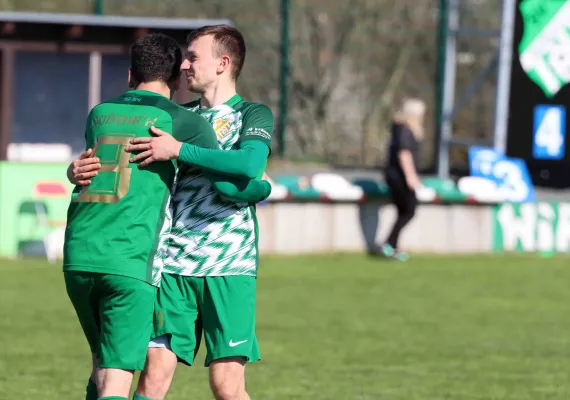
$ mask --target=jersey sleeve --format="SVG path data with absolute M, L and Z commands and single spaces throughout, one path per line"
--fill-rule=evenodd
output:
M 216 134 L 213 128 L 208 122 L 207 120 L 198 114 L 191 111 L 182 109 L 182 110 L 173 116 L 173 137 L 178 141 L 203 148 L 212 149 L 219 149 Z
M 92 129 L 92 122 L 93 110 L 95 110 L 95 108 L 93 108 L 86 119 L 86 123 L 84 135 L 85 137 L 85 150 L 92 149 L 95 143 L 94 144 L 94 139 Z
M 240 138 L 240 144 L 247 141 L 256 140 L 265 144 L 269 148 L 269 152 L 271 153 L 272 145 L 272 136 L 274 128 L 274 119 L 272 111 L 266 106 L 262 104 L 255 104 L 244 113 L 242 132 Z
M 268 107 L 260 104 L 255 104 L 244 111 L 242 128 L 238 144 L 240 149 L 234 150 L 211 150 L 201 149 L 191 144 L 183 144 L 178 158 L 181 162 L 197 166 L 209 171 L 229 175 L 254 179 L 260 177 L 264 170 L 271 151 L 271 138 L 274 123 L 271 111 Z
M 405 150 L 412 150 L 414 146 L 415 139 L 412 132 L 407 126 L 403 125 L 399 125 L 395 127 L 396 131 L 396 147 L 398 151 Z
M 217 150 L 205 149 L 189 144 L 183 143 L 179 155 L 178 160 L 184 163 L 194 165 L 209 171 L 224 174 L 253 179 L 257 178 L 261 176 L 265 167 L 269 153 L 269 148 L 259 140 L 249 140 L 242 144 L 238 150 Z
M 94 149 L 95 141 L 93 135 L 92 124 L 92 120 L 93 112 L 96 107 L 94 107 L 89 113 L 86 119 L 85 129 L 84 133 L 85 143 L 85 152 L 89 149 Z M 70 198 L 74 201 L 77 197 L 83 188 L 83 186 L 75 185 Z M 72 184 L 71 179 L 68 174 L 68 179 Z
M 248 179 L 242 179 L 214 173 L 206 171 L 204 175 L 212 184 L 214 188 L 224 199 L 238 203 L 257 203 L 266 199 L 271 193 L 271 186 L 269 182 L 264 180 Z

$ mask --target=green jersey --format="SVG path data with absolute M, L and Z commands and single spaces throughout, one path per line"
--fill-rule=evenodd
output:
M 176 164 L 172 162 L 156 162 L 142 168 L 129 162 L 130 155 L 124 149 L 134 137 L 151 137 L 149 129 L 153 125 L 173 135 L 177 140 L 207 148 L 218 148 L 214 130 L 201 116 L 175 104 L 163 96 L 152 92 L 136 90 L 127 92 L 118 98 L 100 104 L 92 110 L 87 120 L 86 133 L 86 148 L 94 148 L 94 156 L 99 157 L 102 168 L 89 186 L 82 188 L 76 187 L 69 207 L 64 249 L 64 271 L 85 271 L 133 277 L 155 285 L 159 285 L 161 271 L 153 267 L 160 234 L 166 232 L 170 226 L 169 205 L 171 193 L 175 184 Z
M 256 276 L 258 261 L 258 228 L 254 204 L 228 202 L 217 194 L 210 183 L 198 169 L 182 167 L 179 173 L 176 191 L 173 196 L 171 208 L 173 217 L 172 228 L 168 235 L 169 239 L 161 249 L 160 267 L 165 272 L 178 275 L 193 276 L 222 276 L 237 275 Z M 200 108 L 198 101 L 187 104 L 188 109 L 202 115 L 215 129 L 220 150 L 238 150 L 252 139 L 264 144 L 271 148 L 271 137 L 274 121 L 271 110 L 264 105 L 245 101 L 237 94 L 224 104 L 208 109 Z

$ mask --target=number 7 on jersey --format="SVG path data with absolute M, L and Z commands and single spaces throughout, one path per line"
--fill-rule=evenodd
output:
M 91 184 L 83 189 L 74 201 L 81 202 L 93 202 L 116 203 L 128 193 L 130 185 L 132 170 L 129 166 L 129 162 L 130 154 L 124 151 L 124 148 L 129 145 L 129 141 L 136 136 L 135 134 L 109 133 L 99 137 L 94 149 L 94 157 L 98 157 L 102 166 L 97 176 L 93 178 Z

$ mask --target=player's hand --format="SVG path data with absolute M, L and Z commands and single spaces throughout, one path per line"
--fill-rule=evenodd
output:
M 97 176 L 99 168 L 101 169 L 100 159 L 96 157 L 91 157 L 92 153 L 92 149 L 88 149 L 81 154 L 77 159 L 73 161 L 68 170 L 68 177 L 71 183 L 75 185 L 85 186 L 91 184 L 91 178 Z
M 153 126 L 150 130 L 152 134 L 156 136 L 152 138 L 135 138 L 130 141 L 130 145 L 125 148 L 125 151 L 130 153 L 135 152 L 140 152 L 139 154 L 130 158 L 129 162 L 139 162 L 139 166 L 143 167 L 155 161 L 165 161 L 177 158 L 179 156 L 182 143 L 173 138 L 171 135 Z

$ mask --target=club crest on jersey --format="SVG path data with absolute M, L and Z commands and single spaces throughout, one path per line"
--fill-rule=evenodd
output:
M 519 44 L 518 49 L 521 66 L 531 80 L 537 84 L 548 98 L 552 98 L 565 86 L 570 82 L 570 1 L 564 0 L 524 0 L 520 5 L 520 10 L 524 23 L 524 32 Z
M 213 127 L 215 132 L 218 139 L 222 139 L 224 137 L 230 132 L 232 127 L 232 123 L 230 120 L 224 119 L 219 119 L 214 121 Z

